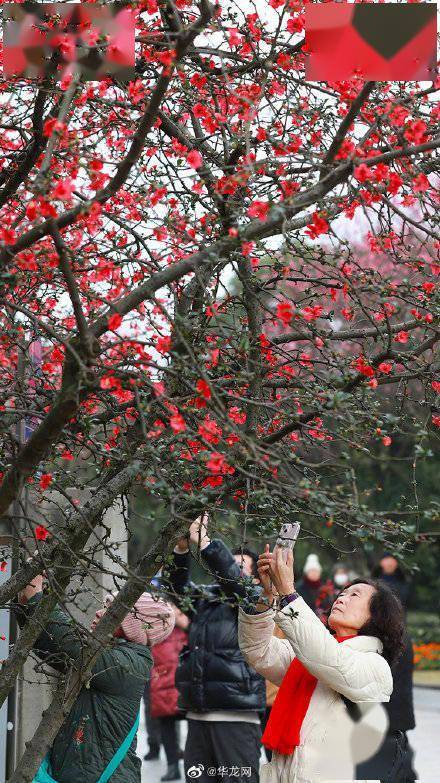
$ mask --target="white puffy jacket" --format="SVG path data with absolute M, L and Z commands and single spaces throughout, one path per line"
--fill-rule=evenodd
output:
M 300 744 L 290 756 L 273 753 L 272 762 L 261 767 L 259 783 L 311 783 L 327 781 L 353 782 L 355 765 L 372 756 L 380 746 L 388 725 L 387 715 L 381 703 L 389 701 L 393 687 L 391 669 L 381 654 L 383 647 L 379 639 L 371 636 L 358 636 L 338 643 L 302 598 L 298 597 L 281 611 L 268 610 L 257 614 L 246 614 L 240 607 L 238 629 L 240 647 L 245 659 L 263 676 L 279 687 L 295 655 L 318 680 L 300 730 Z M 360 705 L 361 719 L 354 722 L 339 694 Z M 275 624 L 285 633 L 285 639 L 280 639 L 273 635 Z

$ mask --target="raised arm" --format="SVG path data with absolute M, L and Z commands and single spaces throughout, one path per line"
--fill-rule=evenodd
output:
M 390 668 L 387 662 L 379 653 L 358 651 L 343 643 L 338 642 L 302 598 L 298 597 L 280 611 L 275 613 L 275 621 L 284 633 L 296 656 L 313 676 L 354 702 L 371 701 L 389 701 L 393 687 L 393 682 Z
M 63 673 L 72 667 L 79 670 L 82 665 L 85 642 L 71 618 L 58 604 L 51 614 L 49 620 L 36 641 L 33 648 L 38 657 L 53 668 Z M 118 646 L 110 646 L 97 657 L 91 671 L 90 682 L 93 688 L 110 693 L 122 693 L 126 691 L 129 677 L 133 688 L 137 684 L 141 694 L 153 662 L 151 653 L 147 648 L 143 652 L 141 663 L 132 652 Z M 30 596 L 28 600 L 17 607 L 15 611 L 19 626 L 23 627 L 27 619 L 35 610 L 43 595 L 41 591 Z
M 173 562 L 166 576 L 166 581 L 174 595 L 181 596 L 191 594 L 196 597 L 201 594 L 203 588 L 191 582 L 189 576 L 191 557 L 188 544 L 188 540 L 197 547 L 200 552 L 202 560 L 209 574 L 215 577 L 227 597 L 245 601 L 248 605 L 254 603 L 260 591 L 254 584 L 250 577 L 243 577 L 240 568 L 231 552 L 221 540 L 217 539 L 211 540 L 208 534 L 208 515 L 205 513 L 200 516 L 191 524 L 187 538 L 180 539 L 173 552 Z
M 40 658 L 59 671 L 64 672 L 72 665 L 81 666 L 83 642 L 77 630 L 68 615 L 57 605 L 53 611 L 47 623 L 34 644 L 33 649 Z M 21 601 L 20 606 L 16 608 L 15 612 L 19 626 L 23 627 L 27 619 L 35 610 L 43 595 L 42 589 L 29 597 L 25 602 Z
M 189 538 L 200 550 L 202 560 L 208 572 L 216 578 L 227 597 L 245 601 L 247 605 L 253 604 L 259 595 L 260 589 L 255 587 L 251 578 L 243 576 L 241 570 L 234 557 L 226 545 L 219 539 L 210 539 L 208 531 L 209 517 L 205 512 L 191 524 L 189 531 Z
M 219 539 L 213 539 L 206 548 L 201 550 L 202 558 L 208 571 L 216 577 L 226 596 L 233 598 L 245 600 L 247 602 L 254 603 L 260 593 L 260 589 L 254 585 L 252 579 L 247 576 L 243 576 L 240 568 L 227 546 Z
M 177 543 L 172 554 L 172 561 L 169 566 L 163 569 L 163 574 L 161 581 L 166 590 L 169 592 L 174 603 L 190 618 L 194 615 L 196 608 L 193 602 L 202 595 L 200 586 L 191 581 L 190 577 L 191 555 L 188 543 L 188 537 L 184 536 Z
M 295 655 L 291 644 L 286 640 L 280 639 L 273 635 L 275 627 L 274 613 L 272 609 L 256 614 L 246 614 L 240 606 L 238 617 L 238 640 L 241 651 L 248 664 L 266 679 L 278 686 L 280 685 Z
M 190 577 L 191 554 L 188 548 L 186 552 L 179 551 L 176 547 L 172 555 L 172 562 L 164 575 L 163 580 L 172 592 L 180 596 L 183 595 L 191 584 Z

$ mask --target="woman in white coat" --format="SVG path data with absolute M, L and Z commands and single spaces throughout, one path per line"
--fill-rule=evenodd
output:
M 390 665 L 400 653 L 403 633 L 403 615 L 399 601 L 385 585 L 370 579 L 356 580 L 344 589 L 333 605 L 326 628 L 294 589 L 293 554 L 289 549 L 286 563 L 284 551 L 276 547 L 272 555 L 267 544 L 265 553 L 260 555 L 258 569 L 264 592 L 255 607 L 239 608 L 239 645 L 245 658 L 262 676 L 280 687 L 262 742 L 273 751 L 272 761 L 261 768 L 260 783 L 313 783 L 327 781 L 346 783 L 355 779 L 355 765 L 373 756 L 381 745 L 387 729 L 387 715 L 381 703 L 389 701 L 393 686 Z M 273 635 L 275 624 L 285 633 L 285 640 Z

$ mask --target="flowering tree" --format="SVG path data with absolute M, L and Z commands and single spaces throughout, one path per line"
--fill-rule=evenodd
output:
M 333 525 L 335 536 L 374 537 L 403 546 L 412 533 L 386 510 L 373 516 L 358 496 L 353 456 L 389 447 L 397 434 L 413 431 L 423 438 L 440 427 L 438 363 L 434 352 L 440 336 L 436 300 L 440 239 L 435 222 L 437 199 L 434 151 L 439 147 L 437 84 L 363 82 L 358 76 L 336 83 L 305 82 L 304 5 L 272 0 L 240 10 L 234 5 L 146 0 L 136 5 L 136 79 L 125 85 L 108 80 L 85 83 L 69 76 L 55 82 L 56 55 L 43 83 L 2 81 L 2 167 L 0 172 L 1 396 L 4 443 L 1 471 L 0 510 L 9 517 L 22 553 L 22 564 L 0 591 L 3 606 L 44 567 L 49 582 L 45 596 L 0 673 L 0 695 L 4 700 L 55 602 L 63 599 L 73 572 L 93 561 L 94 551 L 85 547 L 91 531 L 114 500 L 139 483 L 168 503 L 170 518 L 88 640 L 85 665 L 67 694 L 61 690 L 10 780 L 29 782 L 99 651 L 199 509 L 231 509 L 245 532 L 250 519 L 259 534 L 270 534 L 285 517 L 301 517 L 305 531 Z M 43 500 L 55 490 L 65 496 L 68 505 L 58 521 L 45 519 Z M 23 491 L 31 489 L 40 512 L 37 526 L 23 512 Z M 92 490 L 89 502 L 79 504 L 78 490 Z M 29 534 L 38 544 L 27 562 Z M 27 439 L 16 436 L 23 422 L 28 423 Z M 35 344 L 41 345 L 42 361 L 35 362 Z

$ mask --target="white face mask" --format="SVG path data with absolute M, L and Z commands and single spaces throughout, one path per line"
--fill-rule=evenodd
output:
M 334 576 L 334 581 L 336 585 L 342 587 L 346 585 L 348 583 L 349 579 L 347 574 L 343 573 L 339 573 Z

